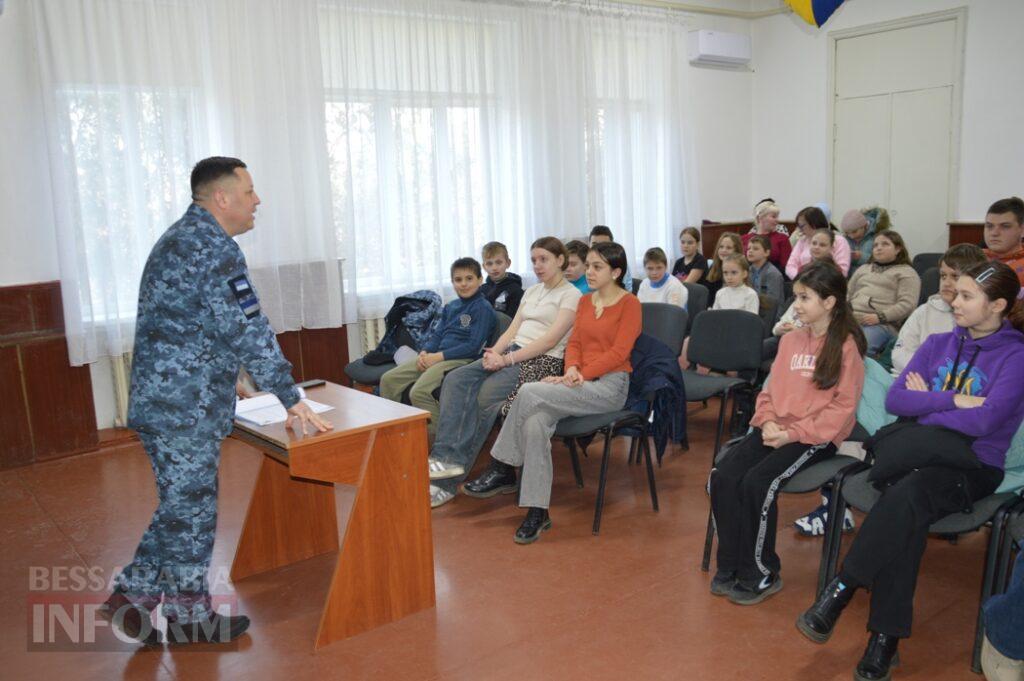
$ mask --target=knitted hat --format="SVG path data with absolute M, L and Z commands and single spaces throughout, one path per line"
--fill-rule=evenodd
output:
M 841 223 L 841 228 L 843 232 L 848 232 L 867 227 L 869 223 L 866 217 L 859 210 L 851 209 L 844 214 Z

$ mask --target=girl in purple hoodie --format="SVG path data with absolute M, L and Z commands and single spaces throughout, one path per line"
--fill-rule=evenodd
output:
M 868 681 L 888 680 L 899 638 L 910 637 L 914 593 L 919 565 L 925 548 L 929 526 L 946 515 L 969 508 L 975 502 L 993 493 L 1003 480 L 1006 451 L 1024 416 L 1024 309 L 1017 299 L 1021 287 L 1014 272 L 1007 265 L 992 261 L 970 267 L 959 276 L 952 305 L 956 326 L 952 332 L 929 336 L 887 393 L 886 407 L 891 413 L 915 419 L 920 424 L 946 427 L 974 439 L 970 446 L 980 465 L 976 470 L 930 465 L 910 472 L 886 489 L 865 520 L 837 576 L 796 623 L 799 630 L 813 642 L 824 643 L 830 637 L 838 617 L 859 587 L 871 588 L 868 646 L 856 669 L 854 679 Z

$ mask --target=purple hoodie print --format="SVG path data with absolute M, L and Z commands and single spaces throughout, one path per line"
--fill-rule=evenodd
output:
M 944 426 L 975 438 L 973 450 L 982 463 L 1004 469 L 1006 452 L 1024 416 L 1024 336 L 1005 320 L 998 331 L 979 340 L 972 339 L 966 329 L 957 326 L 952 332 L 929 336 L 891 387 L 887 395 L 886 408 L 892 414 L 916 418 L 920 424 Z M 955 392 L 986 398 L 981 408 L 957 409 L 954 403 Z M 913 391 L 906 388 L 906 376 L 912 372 L 920 373 L 929 387 L 929 391 Z

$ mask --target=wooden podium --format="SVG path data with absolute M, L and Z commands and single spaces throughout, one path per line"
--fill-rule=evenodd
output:
M 286 428 L 283 423 L 262 427 L 236 422 L 232 436 L 259 449 L 264 455 L 231 569 L 233 581 L 332 551 L 339 553 L 315 640 L 315 648 L 343 639 L 435 605 L 431 524 L 428 486 L 426 412 L 331 383 L 307 391 L 308 398 L 335 407 L 321 416 L 335 425 L 331 432 L 302 435 Z M 347 484 L 358 488 L 346 528 L 339 534 L 333 485 Z

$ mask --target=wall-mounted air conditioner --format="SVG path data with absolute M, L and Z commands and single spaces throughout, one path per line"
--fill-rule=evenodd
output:
M 689 60 L 691 64 L 700 65 L 729 66 L 739 66 L 748 64 L 752 56 L 751 39 L 749 35 L 706 30 L 689 31 Z

